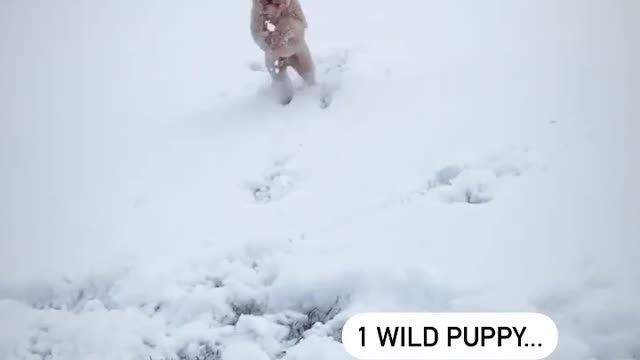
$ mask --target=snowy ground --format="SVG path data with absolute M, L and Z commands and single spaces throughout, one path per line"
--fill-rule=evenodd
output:
M 316 92 L 305 90 L 286 108 L 274 104 L 268 93 L 268 75 L 260 70 L 261 55 L 248 34 L 249 1 L 4 0 L 0 10 L 0 359 L 113 359 L 332 360 L 349 358 L 340 344 L 340 328 L 349 315 L 361 311 L 540 311 L 553 317 L 560 330 L 559 346 L 552 359 L 640 359 L 639 173 L 640 97 L 640 1 L 634 0 L 443 1 L 419 0 L 302 0 L 311 27 L 308 36 L 324 84 L 336 89 L 331 107 L 320 109 Z

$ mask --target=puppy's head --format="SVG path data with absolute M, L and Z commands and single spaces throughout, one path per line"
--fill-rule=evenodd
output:
M 264 15 L 271 17 L 275 17 L 281 14 L 281 12 L 289 7 L 291 0 L 256 0 L 260 6 Z

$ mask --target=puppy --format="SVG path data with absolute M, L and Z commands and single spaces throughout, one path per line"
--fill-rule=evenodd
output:
M 310 86 L 315 84 L 315 69 L 311 54 L 305 39 L 305 31 L 308 26 L 306 19 L 298 0 L 253 0 L 251 19 L 251 31 L 254 42 L 265 52 L 265 63 L 277 91 L 281 104 L 286 105 L 293 100 L 293 87 L 286 68 L 291 67 L 302 77 L 306 84 Z

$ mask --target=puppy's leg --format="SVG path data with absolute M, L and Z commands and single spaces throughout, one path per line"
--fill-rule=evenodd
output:
M 312 86 L 316 84 L 315 71 L 315 66 L 308 47 L 305 42 L 295 55 L 291 57 L 291 65 L 296 71 L 304 80 L 308 86 Z
M 277 92 L 279 100 L 282 105 L 287 105 L 293 100 L 293 86 L 287 72 L 288 60 L 280 58 L 275 58 L 268 53 L 265 56 L 265 64 L 270 74 L 274 86 Z

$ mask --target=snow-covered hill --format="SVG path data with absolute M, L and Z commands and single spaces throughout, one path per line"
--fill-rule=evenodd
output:
M 553 359 L 637 359 L 640 355 L 639 181 L 640 91 L 640 2 L 634 0 L 442 1 L 420 0 L 301 0 L 310 23 L 309 42 L 318 65 L 320 81 L 335 90 L 332 106 L 322 110 L 315 90 L 302 90 L 288 108 L 273 104 L 268 79 L 248 29 L 250 1 L 7 0 L 0 7 L 0 359 L 203 359 L 242 360 L 349 359 L 339 342 L 341 326 L 351 314 L 362 311 L 540 311 L 554 318 L 560 330 L 560 342 Z

